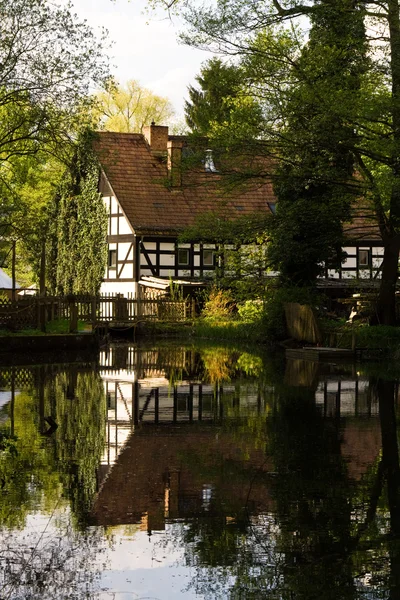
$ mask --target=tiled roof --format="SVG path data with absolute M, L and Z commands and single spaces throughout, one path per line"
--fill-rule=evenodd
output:
M 235 188 L 229 191 L 221 184 L 223 176 L 218 173 L 207 173 L 203 169 L 191 170 L 183 174 L 183 185 L 171 188 L 167 186 L 168 178 L 166 162 L 153 154 L 143 135 L 107 132 L 100 132 L 95 143 L 95 149 L 106 177 L 123 210 L 135 231 L 141 233 L 175 233 L 193 224 L 199 214 L 211 211 L 223 210 L 230 217 L 257 212 L 271 212 L 267 203 L 275 201 L 271 181 L 264 179 L 247 187 Z
M 206 172 L 203 167 L 183 171 L 182 185 L 174 187 L 169 186 L 166 158 L 162 159 L 152 152 L 143 134 L 129 133 L 99 132 L 95 147 L 105 175 L 112 189 L 135 232 L 142 233 L 174 234 L 192 225 L 200 214 L 213 211 L 225 214 L 229 218 L 257 212 L 272 212 L 268 205 L 276 202 L 271 182 L 265 174 L 246 186 L 225 186 L 223 174 Z M 357 201 L 353 206 L 353 218 L 351 222 L 344 225 L 345 236 L 350 240 L 381 240 L 373 209 Z M 184 142 L 185 138 L 181 136 L 169 136 L 169 138 Z
M 382 240 L 375 212 L 372 206 L 369 206 L 366 200 L 361 200 L 354 203 L 351 212 L 352 220 L 349 222 L 344 224 L 344 234 L 349 241 L 354 240 L 361 241 L 374 241 L 378 242 Z

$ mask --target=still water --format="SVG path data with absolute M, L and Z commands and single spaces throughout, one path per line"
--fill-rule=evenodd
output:
M 163 345 L 154 346 L 116 345 L 83 362 L 41 363 L 0 368 L 0 600 L 34 599 L 159 600 L 189 599 L 370 600 L 400 598 L 400 476 L 396 421 L 399 388 L 393 377 L 382 377 L 382 366 L 321 365 L 222 347 Z

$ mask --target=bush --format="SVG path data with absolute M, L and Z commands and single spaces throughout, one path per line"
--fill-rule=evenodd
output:
M 210 321 L 224 320 L 231 316 L 235 306 L 234 300 L 230 291 L 213 287 L 210 292 L 204 306 L 202 313 L 202 317 Z
M 261 300 L 247 300 L 238 305 L 238 314 L 241 319 L 252 322 L 257 321 L 262 319 L 265 310 L 264 306 L 264 302 Z
M 196 323 L 196 334 L 203 337 L 252 339 L 263 343 L 285 339 L 287 335 L 284 304 L 288 302 L 296 302 L 313 306 L 321 305 L 321 298 L 317 296 L 314 290 L 308 288 L 284 287 L 271 286 L 266 293 L 266 297 L 262 300 L 246 300 L 237 304 L 237 314 L 234 315 L 236 305 L 231 291 L 217 288 L 212 288 L 206 301 L 201 315 L 203 319 Z

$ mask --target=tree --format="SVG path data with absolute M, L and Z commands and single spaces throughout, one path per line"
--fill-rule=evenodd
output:
M 339 0 L 333 4 L 323 0 L 319 3 L 321 10 L 312 14 L 310 19 L 312 25 L 308 44 L 304 46 L 296 63 L 295 80 L 285 105 L 286 125 L 280 128 L 286 142 L 281 147 L 280 162 L 273 176 L 275 192 L 279 202 L 269 250 L 269 256 L 275 270 L 279 270 L 283 281 L 290 284 L 303 285 L 315 284 L 316 278 L 324 273 L 326 264 L 341 262 L 343 241 L 343 223 L 351 217 L 351 206 L 360 190 L 354 175 L 356 161 L 350 146 L 354 143 L 354 129 L 349 123 L 349 117 L 353 120 L 352 107 L 359 107 L 361 81 L 369 62 L 366 52 L 363 10 L 349 10 L 353 3 L 346 0 Z
M 56 191 L 65 170 L 65 164 L 41 151 L 34 155 L 15 156 L 10 158 L 8 166 L 8 179 L 0 179 L 0 230 L 2 238 L 1 246 L 3 250 L 0 266 L 7 269 L 11 265 L 12 244 L 16 242 L 16 280 L 25 287 L 35 283 L 39 283 L 44 269 L 44 262 L 43 251 L 47 237 L 48 223 L 48 207 Z
M 0 0 L 0 110 L 1 114 L 0 137 L 0 162 L 5 164 L 13 155 L 36 154 L 39 149 L 45 147 L 54 152 L 63 147 L 81 122 L 85 120 L 88 106 L 92 103 L 90 90 L 103 84 L 108 78 L 108 67 L 103 52 L 106 43 L 104 33 L 98 40 L 86 22 L 78 22 L 69 4 L 63 7 L 45 0 Z
M 195 78 L 201 89 L 192 86 L 188 87 L 189 100 L 185 101 L 184 109 L 186 122 L 191 131 L 204 136 L 209 135 L 212 123 L 222 124 L 229 121 L 229 116 L 236 97 L 240 94 L 241 82 L 241 69 L 234 65 L 224 64 L 221 59 L 213 58 L 203 64 L 199 74 Z
M 0 0 L 0 243 L 2 247 L 2 260 L 10 253 L 10 248 L 16 246 L 20 266 L 26 267 L 26 257 L 36 273 L 40 270 L 39 265 L 44 254 L 40 252 L 46 233 L 46 205 L 51 195 L 51 182 L 57 179 L 61 170 L 59 166 L 54 169 L 54 155 L 62 161 L 69 160 L 78 131 L 89 121 L 89 110 L 93 103 L 92 88 L 104 85 L 109 78 L 108 62 L 104 54 L 106 39 L 104 31 L 98 38 L 85 22 L 78 22 L 70 4 L 63 6 L 44 0 Z
M 362 13 L 366 50 L 371 62 L 359 85 L 354 90 L 348 89 L 346 101 L 338 104 L 339 94 L 332 95 L 328 85 L 323 96 L 327 119 L 332 119 L 340 106 L 343 121 L 347 126 L 335 141 L 351 154 L 355 169 L 361 176 L 359 190 L 374 214 L 384 244 L 384 255 L 380 290 L 376 310 L 377 322 L 390 325 L 396 322 L 395 301 L 400 245 L 400 33 L 399 0 L 353 0 L 342 5 L 343 16 Z M 183 39 L 190 44 L 242 57 L 244 61 L 257 57 L 258 71 L 254 84 L 254 94 L 263 97 L 264 120 L 259 137 L 259 150 L 280 158 L 280 151 L 286 140 L 281 134 L 285 123 L 286 94 L 299 84 L 291 75 L 297 73 L 302 50 L 307 44 L 307 39 L 300 36 L 294 25 L 299 18 L 320 18 L 321 27 L 325 13 L 328 19 L 332 4 L 316 0 L 304 2 L 293 0 L 284 3 L 274 0 L 249 5 L 245 0 L 220 0 L 214 8 L 197 8 L 194 2 L 185 3 L 185 15 L 189 28 Z M 320 66 L 329 57 L 328 46 L 324 45 L 325 50 L 320 54 Z M 180 0 L 172 0 L 166 8 L 179 10 Z M 270 42 L 262 48 L 256 42 L 260 34 Z M 277 33 L 280 41 L 292 35 L 293 44 L 277 44 Z M 273 72 L 285 74 L 283 78 L 272 77 Z M 161 0 L 151 5 L 167 5 Z M 305 106 L 302 102 L 299 107 L 299 115 Z M 336 182 L 332 169 L 332 186 Z M 335 36 L 341 33 L 335 28 Z M 318 69 L 318 61 L 313 64 Z
M 248 138 L 257 134 L 257 129 L 262 118 L 261 108 L 257 99 L 249 91 L 244 68 L 239 64 L 224 63 L 221 59 L 213 58 L 206 62 L 201 69 L 200 73 L 195 79 L 200 85 L 200 89 L 192 86 L 188 86 L 189 101 L 185 101 L 184 109 L 186 122 L 192 133 L 196 135 L 211 138 L 223 147 L 229 146 L 233 130 L 236 138 L 243 133 Z
M 102 92 L 97 95 L 97 104 L 94 110 L 94 116 L 100 128 L 108 131 L 127 132 L 141 132 L 144 126 L 149 124 L 153 121 L 157 123 L 166 122 L 170 120 L 174 114 L 174 110 L 172 105 L 168 98 L 155 95 L 153 92 L 141 86 L 137 81 L 131 80 L 124 86 L 110 86 L 107 90 Z

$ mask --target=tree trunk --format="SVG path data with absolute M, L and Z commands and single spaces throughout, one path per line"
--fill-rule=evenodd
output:
M 41 249 L 40 270 L 39 295 L 41 296 L 45 296 L 46 294 L 46 247 L 45 240 L 43 240 Z
M 382 458 L 384 471 L 386 475 L 389 507 L 392 533 L 398 537 L 400 534 L 400 467 L 399 462 L 397 434 L 397 427 L 395 407 L 395 382 L 379 379 L 377 384 L 382 442 Z
M 16 299 L 16 244 L 15 239 L 12 243 L 12 300 L 15 301 Z
M 398 277 L 398 267 L 400 243 L 397 236 L 385 242 L 383 263 L 382 272 L 382 278 L 377 303 L 375 316 L 372 320 L 373 324 L 388 325 L 392 326 L 396 324 L 396 304 L 395 297 L 396 285 Z
M 396 325 L 395 292 L 398 275 L 399 243 L 397 232 L 400 228 L 400 33 L 399 0 L 388 0 L 387 7 L 390 47 L 390 62 L 392 81 L 392 115 L 393 137 L 393 148 L 391 158 L 393 179 L 390 202 L 390 211 L 388 236 L 384 238 L 384 257 L 382 273 L 382 279 L 377 306 L 377 322 L 386 325 Z

